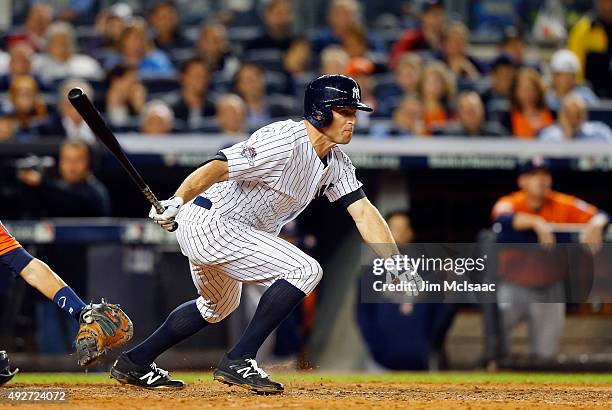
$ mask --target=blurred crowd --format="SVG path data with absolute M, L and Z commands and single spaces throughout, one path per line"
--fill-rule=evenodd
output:
M 69 88 L 83 87 L 116 132 L 139 132 L 151 135 L 182 133 L 213 133 L 239 137 L 276 119 L 301 116 L 303 87 L 318 74 L 348 74 L 360 82 L 363 99 L 376 110 L 373 115 L 359 115 L 357 131 L 375 138 L 460 135 L 555 140 L 582 139 L 611 140 L 612 132 L 605 121 L 589 121 L 589 111 L 603 105 L 612 92 L 608 79 L 611 53 L 608 38 L 612 25 L 612 0 L 558 2 L 574 18 L 550 21 L 541 31 L 552 34 L 561 47 L 549 58 L 528 59 L 525 22 L 512 16 L 498 21 L 498 41 L 491 36 L 494 51 L 488 59 L 472 54 L 471 36 L 488 30 L 489 21 L 478 6 L 486 1 L 468 2 L 479 16 L 477 29 L 471 31 L 439 0 L 414 0 L 378 7 L 388 12 L 369 17 L 373 1 L 335 0 L 322 4 L 325 15 L 318 27 L 302 31 L 298 10 L 302 3 L 286 0 L 219 2 L 150 1 L 111 3 L 84 0 L 66 2 L 62 9 L 54 2 L 26 2 L 14 5 L 15 25 L 3 35 L 0 62 L 0 141 L 27 141 L 37 137 L 70 137 L 92 143 L 94 136 L 65 98 Z M 530 2 L 529 10 L 554 16 L 548 2 Z M 508 14 L 516 13 L 526 2 L 515 1 Z M 590 8 L 583 16 L 574 14 Z

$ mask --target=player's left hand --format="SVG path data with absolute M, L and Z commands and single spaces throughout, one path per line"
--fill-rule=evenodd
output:
M 102 354 L 111 349 L 122 345 L 129 341 L 133 335 L 133 325 L 130 319 L 118 305 L 106 303 L 103 298 L 100 304 L 90 304 L 85 307 L 79 317 L 79 330 L 75 342 L 79 365 L 84 366 L 88 366 L 96 362 Z
M 160 202 L 164 209 L 164 213 L 158 214 L 156 209 L 152 206 L 150 211 L 149 216 L 155 223 L 159 225 L 164 229 L 169 231 L 173 230 L 174 226 L 174 222 L 175 218 L 178 213 L 180 208 L 183 204 L 183 199 L 179 197 L 174 197 Z

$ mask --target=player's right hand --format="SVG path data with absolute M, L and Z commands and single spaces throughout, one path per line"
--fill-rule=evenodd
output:
M 423 282 L 423 280 L 414 267 L 409 263 L 403 263 L 405 259 L 404 255 L 395 255 L 389 258 L 394 261 L 392 269 L 387 271 L 386 279 L 386 283 L 398 285 L 402 282 L 409 284 L 405 293 L 404 297 L 413 300 L 410 298 L 415 298 L 419 295 Z
M 164 229 L 170 231 L 174 230 L 174 222 L 175 218 L 178 213 L 180 208 L 184 203 L 182 198 L 178 197 L 174 197 L 167 200 L 161 201 L 160 202 L 164 209 L 164 213 L 158 214 L 154 206 L 152 206 L 150 211 L 149 216 L 155 223 L 159 225 Z

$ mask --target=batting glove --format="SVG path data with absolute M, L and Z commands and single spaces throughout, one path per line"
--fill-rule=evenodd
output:
M 406 296 L 414 297 L 418 296 L 423 283 L 422 279 L 414 267 L 409 262 L 403 263 L 404 255 L 395 255 L 389 258 L 394 261 L 394 268 L 387 271 L 386 280 L 387 284 L 398 284 L 403 283 L 408 284 L 406 292 Z
M 152 206 L 150 211 L 149 216 L 155 223 L 159 225 L 164 229 L 168 231 L 173 231 L 174 222 L 175 218 L 178 213 L 180 208 L 184 203 L 182 198 L 178 197 L 173 197 L 169 199 L 160 202 L 164 209 L 164 213 L 158 214 L 156 209 Z

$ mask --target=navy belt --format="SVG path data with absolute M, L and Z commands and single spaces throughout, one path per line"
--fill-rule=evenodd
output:
M 196 197 L 193 203 L 196 205 L 197 205 L 206 209 L 210 210 L 212 206 L 212 202 L 209 199 L 202 196 L 197 196 L 199 197 Z

